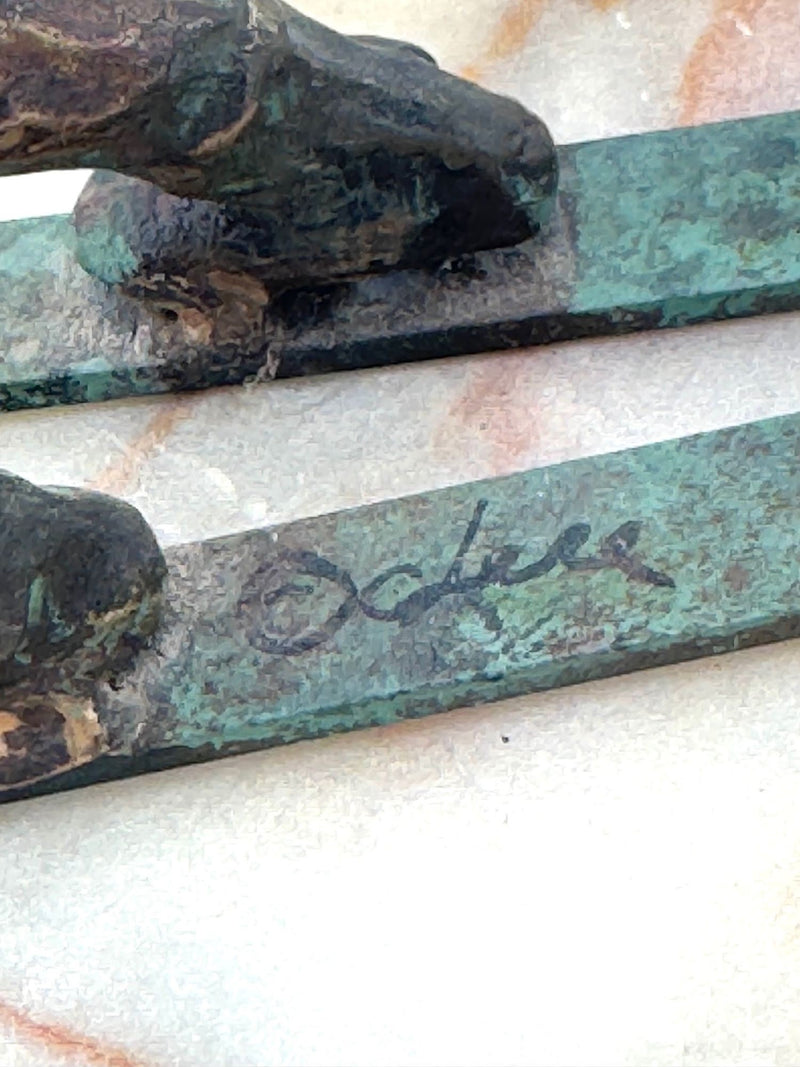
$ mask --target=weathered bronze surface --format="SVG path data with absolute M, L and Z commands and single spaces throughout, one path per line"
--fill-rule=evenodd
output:
M 258 279 L 229 276 L 218 305 L 206 312 L 176 301 L 160 312 L 157 301 L 132 298 L 86 274 L 77 261 L 70 218 L 36 219 L 0 224 L 0 345 L 0 410 L 89 401 L 349 369 L 635 330 L 662 328 L 799 308 L 800 300 L 800 112 L 559 148 L 561 179 L 557 210 L 541 236 L 514 249 L 481 252 L 435 269 L 411 269 L 287 291 L 267 299 Z
M 269 287 L 431 263 L 476 250 L 516 244 L 535 234 L 550 211 L 557 178 L 554 146 L 543 124 L 518 104 L 445 73 L 421 50 L 395 42 L 341 36 L 276 0 L 92 0 L 78 4 L 61 0 L 8 0 L 0 8 L 0 146 L 0 175 L 57 167 L 105 168 L 128 176 L 97 179 L 84 196 L 78 212 L 81 264 L 104 281 L 125 283 L 137 291 L 204 307 L 215 291 L 214 273 L 251 272 Z
M 71 217 L 0 224 L 0 343 L 0 410 L 232 384 L 800 308 L 800 113 L 562 147 L 557 152 L 543 123 L 518 105 L 440 71 L 429 55 L 409 44 L 338 35 L 276 0 L 95 0 L 78 6 L 58 0 L 0 0 L 0 175 L 68 165 L 98 168 Z
M 102 751 L 102 731 L 91 696 L 99 681 L 115 682 L 129 668 L 158 628 L 166 566 L 156 540 L 140 515 L 130 505 L 97 493 L 63 489 L 42 489 L 5 472 L 0 472 L 0 787 L 25 779 L 33 781 L 93 759 Z
M 800 118 L 792 114 L 555 149 L 542 123 L 521 108 L 442 73 L 424 52 L 396 42 L 341 38 L 275 0 L 95 0 L 79 6 L 56 0 L 0 1 L 0 175 L 63 165 L 99 167 L 71 218 L 32 220 L 0 226 L 0 408 L 10 409 L 222 384 L 800 308 Z M 41 489 L 0 473 L 0 799 L 7 800 L 583 681 L 800 634 L 800 575 L 796 549 L 800 493 L 800 416 L 787 417 L 162 552 L 141 515 L 97 493 Z
M 533 692 L 800 635 L 800 564 L 796 547 L 800 510 L 800 415 L 645 447 L 168 550 L 165 607 L 154 642 L 111 682 L 99 679 L 84 694 L 79 720 L 95 724 L 93 759 L 82 755 L 68 772 L 54 742 L 73 721 L 63 704 L 42 698 L 20 745 L 0 760 L 4 799 L 50 791 Z M 0 722 L 18 740 L 18 716 Z M 48 769 L 40 754 L 59 753 Z M 67 670 L 60 690 L 71 692 Z

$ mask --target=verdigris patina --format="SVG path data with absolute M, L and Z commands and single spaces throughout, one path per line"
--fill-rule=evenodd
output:
M 800 518 L 800 417 L 795 415 L 570 463 L 164 550 L 168 567 L 162 619 L 152 644 L 113 685 L 101 678 L 88 691 L 83 720 L 95 723 L 97 755 L 65 773 L 63 761 L 35 766 L 0 756 L 0 799 L 8 799 L 438 712 L 800 635 L 800 572 L 796 536 Z M 61 739 L 67 719 L 58 707 L 26 734 L 28 748 L 46 754 L 53 729 Z
M 73 221 L 65 216 L 0 223 L 0 345 L 0 411 L 211 387 L 539 344 L 572 338 L 676 326 L 800 308 L 800 112 L 559 147 L 559 203 L 541 235 L 513 249 L 482 251 L 436 268 L 403 269 L 292 289 L 266 297 L 264 284 L 248 275 L 216 271 L 216 308 L 205 295 L 205 311 L 192 305 L 188 283 L 177 296 L 143 300 L 89 275 L 77 262 Z
M 0 223 L 0 340 L 0 411 L 210 387 L 797 309 L 800 305 L 800 112 L 555 148 L 545 126 L 522 107 L 440 71 L 425 51 L 403 43 L 337 35 L 276 0 L 94 0 L 76 7 L 57 0 L 0 0 L 0 175 L 68 165 L 98 168 L 71 216 Z

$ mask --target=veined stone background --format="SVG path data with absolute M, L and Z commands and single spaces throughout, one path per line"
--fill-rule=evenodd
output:
M 0 809 L 0 916 L 0 1063 L 5 1067 L 265 1067 L 269 1065 L 795 1064 L 800 1059 L 800 651 L 795 643 L 642 674 Z M 0 465 L 37 481 L 101 487 L 140 506 L 165 543 L 227 532 L 800 409 L 800 314 L 182 397 L 0 417 Z M 409 38 L 431 49 L 444 67 L 518 98 L 542 115 L 560 142 L 800 108 L 800 3 L 783 0 L 300 0 L 302 10 L 340 29 Z M 72 174 L 0 181 L 0 215 L 7 218 L 69 210 L 86 176 Z

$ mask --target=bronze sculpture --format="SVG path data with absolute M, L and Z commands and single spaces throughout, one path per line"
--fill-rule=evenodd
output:
M 467 252 L 517 244 L 537 232 L 550 211 L 557 179 L 556 151 L 544 124 L 518 104 L 443 72 L 424 51 L 398 42 L 341 36 L 276 0 L 90 0 L 6 0 L 0 22 L 0 175 L 55 167 L 90 167 L 117 173 L 94 178 L 76 210 L 83 266 L 96 276 L 142 294 L 164 296 L 164 282 L 177 301 L 202 306 L 218 283 L 224 289 L 233 274 L 256 278 L 270 293 L 274 288 L 436 262 Z

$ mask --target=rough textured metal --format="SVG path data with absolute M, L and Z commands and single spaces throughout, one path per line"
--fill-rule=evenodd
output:
M 103 749 L 103 732 L 91 699 L 95 683 L 124 673 L 155 632 L 160 619 L 161 591 L 167 568 L 157 542 L 141 516 L 129 505 L 98 493 L 63 489 L 43 489 L 0 471 L 0 774 L 0 786 L 39 778 L 95 758 Z
M 554 144 L 542 122 L 518 104 L 439 70 L 423 51 L 400 43 L 341 36 L 276 0 L 95 0 L 77 5 L 59 0 L 12 0 L 0 5 L 0 172 L 2 175 L 58 167 L 104 168 L 128 175 L 88 191 L 79 216 L 84 234 L 81 263 L 104 280 L 128 283 L 146 291 L 171 279 L 170 294 L 203 306 L 214 294 L 213 273 L 254 269 L 271 286 L 436 262 L 469 251 L 515 244 L 533 235 L 549 212 L 556 181 Z
M 355 281 L 297 289 L 265 303 L 257 285 L 234 285 L 211 315 L 188 306 L 159 311 L 151 302 L 125 297 L 85 274 L 76 260 L 72 227 L 67 217 L 0 224 L 0 342 L 0 408 L 11 409 L 235 383 L 536 344 L 588 335 L 673 326 L 800 308 L 800 112 L 559 148 L 561 179 L 558 209 L 541 238 L 509 251 L 482 252 L 435 270 L 400 270 Z
M 126 678 L 93 686 L 90 706 L 102 733 L 101 756 L 72 772 L 16 789 L 0 758 L 7 799 L 402 719 L 800 635 L 800 568 L 796 532 L 800 521 L 800 417 L 790 416 L 298 522 L 167 550 L 166 607 L 154 647 L 142 652 Z

